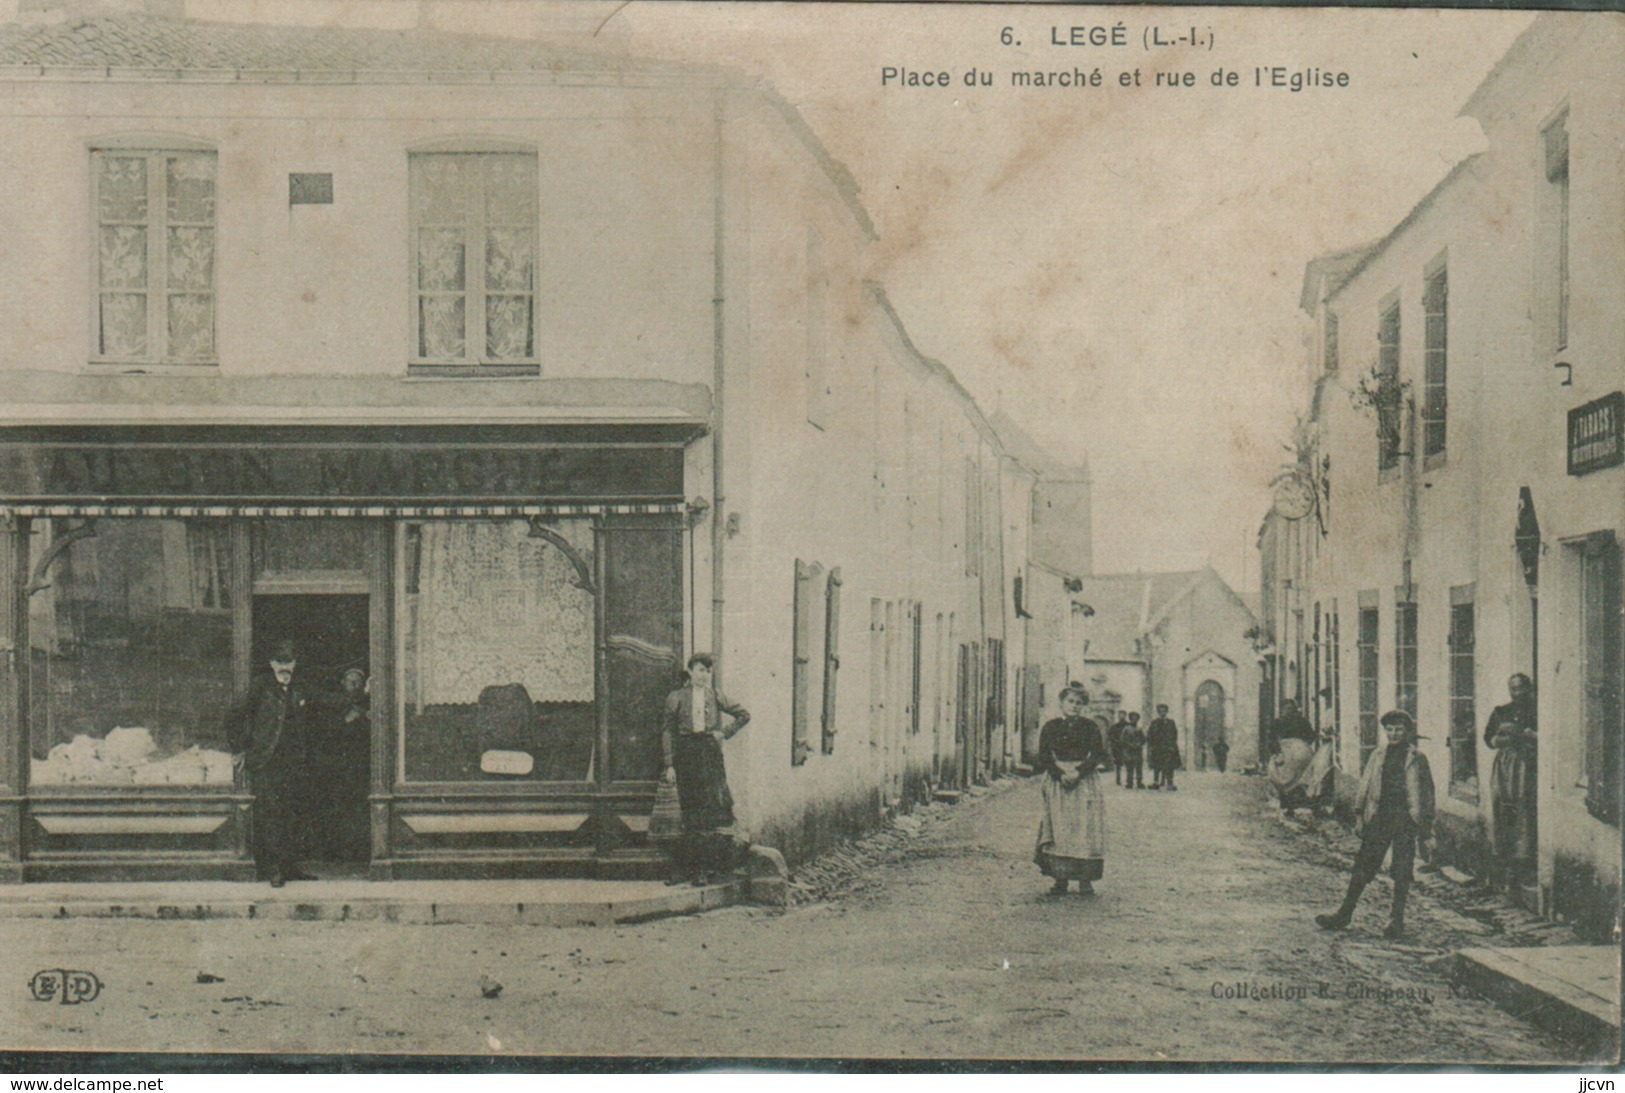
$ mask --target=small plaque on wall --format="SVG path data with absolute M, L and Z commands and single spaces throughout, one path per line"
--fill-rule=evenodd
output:
M 313 204 L 333 204 L 333 177 L 331 173 L 290 173 L 289 178 L 290 205 Z

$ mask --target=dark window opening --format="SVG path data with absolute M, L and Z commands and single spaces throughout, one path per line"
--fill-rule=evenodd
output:
M 1359 612 L 1359 631 L 1357 647 L 1359 704 L 1360 764 L 1362 771 L 1369 757 L 1376 749 L 1378 738 L 1379 613 L 1377 608 L 1362 608 Z
M 1472 602 L 1452 604 L 1449 639 L 1450 687 L 1450 788 L 1453 796 L 1474 802 L 1478 799 L 1476 711 L 1475 694 L 1475 608 Z

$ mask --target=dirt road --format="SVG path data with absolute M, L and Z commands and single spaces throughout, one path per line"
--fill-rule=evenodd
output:
M 1417 897 L 1411 939 L 1383 941 L 1387 888 L 1373 885 L 1350 932 L 1329 936 L 1313 926 L 1311 912 L 1336 904 L 1345 880 L 1324 838 L 1287 829 L 1275 817 L 1254 778 L 1188 776 L 1177 794 L 1108 790 L 1110 843 L 1106 874 L 1094 897 L 1054 897 L 1030 860 L 1038 787 L 1027 782 L 930 812 L 918 833 L 843 898 L 779 913 L 745 908 L 616 928 L 572 929 L 334 923 L 0 921 L 0 953 L 13 985 L 0 994 L 0 1022 L 9 1046 L 60 1049 L 397 1053 L 1030 1058 L 1034 1059 L 1469 1062 L 1578 1062 L 1570 1047 L 1475 998 L 1454 995 L 1439 959 L 1460 946 L 1482 943 L 1461 915 Z M 27 1001 L 26 974 L 38 966 L 93 969 L 107 985 L 96 1002 L 69 1007 Z M 503 989 L 488 999 L 480 978 Z

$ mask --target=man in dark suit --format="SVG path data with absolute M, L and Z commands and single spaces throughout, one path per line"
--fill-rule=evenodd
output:
M 1177 790 L 1174 777 L 1175 771 L 1180 763 L 1177 729 L 1173 720 L 1168 717 L 1169 708 L 1165 703 L 1156 706 L 1158 716 L 1150 722 L 1146 736 L 1149 762 L 1154 774 L 1153 789 Z
M 292 641 L 280 641 L 269 656 L 269 671 L 255 676 L 245 696 L 230 710 L 225 723 L 226 735 L 235 759 L 247 770 L 249 786 L 254 795 L 253 842 L 258 874 L 280 889 L 286 881 L 315 879 L 298 867 L 300 805 L 308 780 L 306 745 L 307 699 L 296 679 L 297 653 Z
M 1118 717 L 1107 729 L 1107 747 L 1115 772 L 1115 781 L 1120 787 L 1123 783 L 1123 772 L 1126 765 L 1122 748 L 1123 737 L 1129 725 L 1128 717 L 1120 712 Z

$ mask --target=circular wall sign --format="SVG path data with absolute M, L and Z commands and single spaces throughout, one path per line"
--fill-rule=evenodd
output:
M 1296 520 L 1306 517 L 1314 508 L 1316 500 L 1314 487 L 1307 479 L 1297 474 L 1289 474 L 1278 479 L 1275 485 L 1273 506 L 1276 513 L 1285 519 Z

